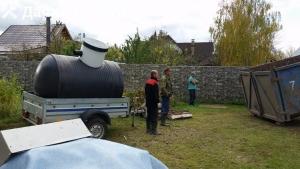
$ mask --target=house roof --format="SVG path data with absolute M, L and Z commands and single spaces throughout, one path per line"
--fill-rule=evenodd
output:
M 175 45 L 176 45 L 176 50 L 181 52 L 185 54 L 186 55 L 191 56 L 192 52 L 192 48 L 194 45 L 194 56 L 192 57 L 194 60 L 194 62 L 200 65 L 208 65 L 206 66 L 212 65 L 214 64 L 214 60 L 213 55 L 214 47 L 212 42 L 181 42 L 177 43 L 172 37 L 165 32 L 161 31 L 158 33 L 155 31 L 153 35 L 150 36 L 150 39 L 155 38 L 156 38 L 159 36 L 163 37 L 166 40 Z
M 172 43 L 176 44 L 176 41 L 169 35 L 163 32 L 158 33 L 155 31 L 153 35 L 151 35 L 149 39 L 151 39 L 155 38 L 155 39 L 159 36 L 160 36 L 166 40 L 167 40 Z
M 213 47 L 213 43 L 211 42 L 195 42 L 194 45 L 194 54 L 195 58 L 199 60 L 201 65 L 207 65 L 211 64 L 211 60 L 213 57 L 213 52 L 214 48 Z M 192 52 L 191 50 L 193 43 L 191 42 L 187 43 L 176 43 L 179 48 L 185 53 L 191 54 Z
M 0 36 L 0 51 L 4 51 L 2 52 L 8 51 L 21 51 L 25 50 L 30 49 L 45 47 L 46 45 L 46 26 L 44 25 L 10 25 Z M 65 29 L 66 30 L 69 37 L 71 38 L 70 34 L 64 24 L 54 24 L 52 25 L 51 26 L 51 37 L 56 36 L 62 31 Z

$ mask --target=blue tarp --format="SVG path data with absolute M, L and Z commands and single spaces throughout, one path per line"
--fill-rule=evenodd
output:
M 83 139 L 77 140 L 61 144 L 47 146 L 29 150 L 16 155 L 12 157 L 4 164 L 0 168 L 1 169 L 168 169 L 165 165 L 146 151 L 121 144 L 116 143 L 109 141 L 90 138 L 85 138 Z

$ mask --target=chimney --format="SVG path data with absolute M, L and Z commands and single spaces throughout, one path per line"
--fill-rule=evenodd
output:
M 82 38 L 86 38 L 86 36 L 84 32 Z
M 51 31 L 51 20 L 50 22 L 51 18 L 52 17 L 46 17 L 46 44 L 47 48 L 49 48 L 51 41 L 51 35 L 50 37 Z
M 191 44 L 191 56 L 194 57 L 195 55 L 195 39 L 192 39 Z

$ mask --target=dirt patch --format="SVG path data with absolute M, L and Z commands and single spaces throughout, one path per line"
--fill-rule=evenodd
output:
M 222 105 L 203 105 L 202 107 L 206 108 L 219 109 L 225 109 L 229 107 Z

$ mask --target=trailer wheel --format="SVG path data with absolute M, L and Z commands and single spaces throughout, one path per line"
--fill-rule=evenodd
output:
M 101 138 L 100 139 L 105 137 L 107 130 L 107 125 L 105 121 L 101 118 L 97 117 L 98 118 L 93 118 L 89 120 L 88 119 L 87 126 L 89 130 L 93 136 L 93 137 L 97 138 Z

